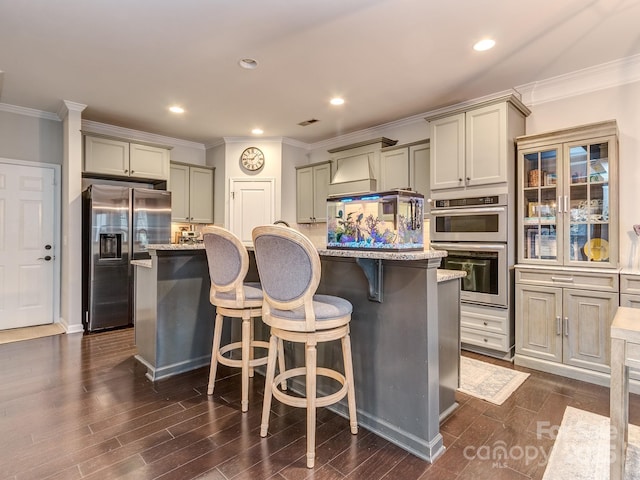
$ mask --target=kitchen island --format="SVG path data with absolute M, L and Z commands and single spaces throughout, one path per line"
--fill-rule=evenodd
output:
M 318 248 L 323 268 L 318 292 L 343 297 L 353 304 L 351 335 L 359 424 L 429 462 L 435 460 L 444 450 L 439 424 L 440 411 L 439 344 L 448 339 L 439 339 L 437 268 L 446 251 L 395 252 L 332 250 Z M 147 375 L 154 380 L 209 364 L 215 310 L 209 303 L 209 281 L 206 255 L 202 245 L 150 245 L 151 261 L 137 262 L 135 314 L 137 357 L 148 369 Z M 340 346 L 330 344 L 318 352 L 318 361 L 341 369 Z M 287 362 L 300 362 L 303 355 L 302 351 L 287 351 Z M 254 257 L 250 254 L 251 264 L 247 280 L 258 280 Z M 339 414 L 346 415 L 346 405 L 339 403 L 333 407 Z M 318 382 L 319 392 L 331 386 Z M 457 278 L 464 274 L 452 273 L 447 279 Z M 255 336 L 268 334 L 266 328 Z M 300 387 L 294 383 L 292 389 Z

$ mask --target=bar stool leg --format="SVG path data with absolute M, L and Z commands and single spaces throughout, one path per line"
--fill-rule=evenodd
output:
M 308 468 L 313 468 L 315 461 L 315 440 L 316 418 L 316 387 L 317 373 L 317 349 L 315 339 L 311 342 L 307 340 L 306 347 L 306 353 L 305 357 L 306 367 L 306 388 L 307 410 L 307 453 L 306 455 Z
M 282 338 L 278 338 L 278 352 L 279 372 L 282 373 L 285 371 L 284 344 Z M 281 387 L 283 391 L 287 391 L 287 382 L 284 378 L 281 383 Z
M 271 334 L 270 339 L 267 365 L 266 370 L 265 386 L 262 415 L 260 436 L 265 437 L 267 436 L 269 421 L 274 376 L 275 376 L 276 359 L 278 347 L 278 340 L 275 335 Z
M 349 412 L 351 433 L 353 434 L 357 434 L 358 430 L 356 406 L 353 369 L 350 335 L 348 334 L 342 338 L 343 361 L 345 370 L 345 377 L 348 387 L 347 395 Z
M 250 343 L 251 341 L 251 324 L 249 311 L 243 309 L 242 316 L 242 344 L 241 375 L 242 384 L 241 388 L 242 390 L 241 411 L 244 412 L 248 411 L 248 400 L 249 378 Z
M 218 360 L 219 351 L 221 339 L 222 329 L 224 317 L 220 314 L 216 314 L 215 321 L 213 340 L 212 345 L 212 350 L 210 372 L 207 393 L 209 395 L 213 394 L 216 376 Z
M 255 336 L 255 323 L 253 317 L 251 317 L 250 320 L 250 354 L 249 359 L 252 360 L 256 357 L 255 356 L 253 344 Z M 254 377 L 254 369 L 253 367 L 249 367 L 249 377 L 252 378 Z

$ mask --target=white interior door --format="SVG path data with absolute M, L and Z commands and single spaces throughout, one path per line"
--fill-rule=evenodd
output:
M 55 203 L 54 170 L 50 168 L 0 162 L 0 329 L 5 329 L 52 323 L 54 319 L 54 264 L 57 260 L 54 254 L 54 207 Z
M 230 222 L 229 229 L 239 237 L 244 244 L 252 244 L 252 232 L 253 228 L 260 225 L 271 224 L 275 221 L 275 179 L 267 179 L 247 180 L 241 179 L 230 179 L 230 190 L 231 194 L 230 207 Z

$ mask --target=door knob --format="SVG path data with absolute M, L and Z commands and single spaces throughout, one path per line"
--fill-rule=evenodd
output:
M 44 257 L 39 257 L 38 260 L 42 260 L 49 261 L 53 258 L 52 257 L 48 255 Z
M 47 245 L 44 246 L 45 250 L 49 250 L 53 247 L 52 246 L 47 244 Z

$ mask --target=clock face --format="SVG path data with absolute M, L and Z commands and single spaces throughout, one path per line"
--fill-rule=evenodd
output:
M 264 156 L 263 152 L 259 149 L 255 147 L 249 147 L 242 152 L 241 159 L 241 164 L 244 169 L 251 171 L 255 171 L 261 168 L 264 164 Z

